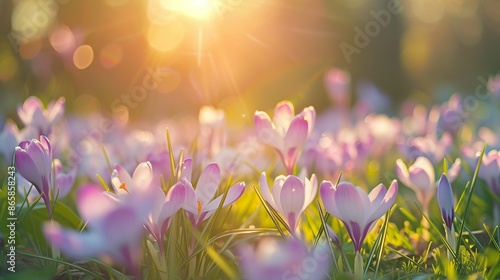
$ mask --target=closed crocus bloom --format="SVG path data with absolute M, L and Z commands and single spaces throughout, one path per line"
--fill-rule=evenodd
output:
M 22 141 L 15 149 L 15 165 L 20 174 L 28 181 L 33 184 L 37 191 L 41 194 L 50 216 L 51 215 L 50 194 L 52 167 L 52 150 L 50 142 L 47 137 L 41 135 L 40 140 L 35 139 L 28 141 Z
M 65 99 L 62 97 L 55 101 L 50 102 L 46 109 L 44 107 L 42 103 L 38 97 L 31 96 L 17 109 L 18 115 L 20 119 L 26 126 L 30 126 L 34 128 L 40 135 L 46 135 L 50 133 L 50 129 L 52 125 L 60 119 L 64 113 L 64 109 Z
M 368 195 L 359 187 L 347 182 L 341 182 L 336 188 L 330 181 L 323 181 L 320 188 L 320 195 L 325 209 L 332 215 L 341 220 L 344 224 L 353 242 L 355 250 L 359 253 L 363 242 L 375 222 L 385 214 L 390 209 L 394 202 L 398 191 L 398 183 L 394 179 L 387 191 L 383 183 L 374 188 Z
M 407 167 L 401 159 L 396 160 L 396 173 L 400 181 L 416 192 L 417 198 L 422 206 L 424 212 L 427 216 L 428 205 L 434 194 L 437 186 L 435 180 L 435 172 L 433 164 L 426 157 L 418 157 L 412 166 Z M 461 159 L 457 159 L 449 168 L 449 173 L 448 171 L 450 181 L 454 181 L 458 175 L 460 170 Z
M 60 199 L 68 195 L 75 181 L 76 175 L 76 169 L 71 169 L 68 173 L 64 173 L 61 163 L 59 159 L 54 159 L 52 167 L 54 168 L 55 174 L 55 184 L 52 184 L 53 180 L 49 180 L 49 196 L 52 198 L 56 197 Z M 17 176 L 18 186 L 18 191 L 22 196 L 26 196 L 26 194 L 29 190 L 28 201 L 33 202 L 39 195 L 39 191 L 35 188 L 30 191 L 31 184 L 23 177 L 19 175 Z
M 447 228 L 451 230 L 452 229 L 453 221 L 455 216 L 454 209 L 454 199 L 452 189 L 447 177 L 445 174 L 442 174 L 438 184 L 437 197 L 438 202 L 440 207 L 442 218 Z
M 194 227 L 198 227 L 201 223 L 212 215 L 218 207 L 223 197 L 223 194 L 214 199 L 220 183 L 220 168 L 216 163 L 212 163 L 206 166 L 199 178 L 194 190 L 191 179 L 191 160 L 187 160 L 183 165 L 182 178 L 180 183 L 185 185 L 186 189 L 186 199 L 183 206 Z M 223 203 L 222 208 L 233 203 L 241 197 L 245 189 L 245 183 L 239 182 L 230 187 L 227 193 L 226 199 Z
M 313 174 L 310 179 L 301 177 L 300 178 L 292 175 L 286 176 L 281 175 L 276 178 L 273 185 L 272 194 L 269 188 L 265 172 L 263 172 L 260 178 L 260 188 L 263 198 L 279 213 L 280 213 L 289 226 L 293 233 L 297 226 L 301 215 L 308 205 L 313 201 L 316 196 L 318 187 L 316 176 Z
M 277 151 L 286 168 L 288 173 L 290 174 L 299 157 L 303 147 L 312 131 L 315 123 L 316 115 L 314 108 L 310 107 L 305 108 L 300 114 L 295 115 L 293 104 L 288 101 L 284 101 L 277 104 L 272 121 L 268 114 L 261 111 L 256 111 L 254 120 L 258 139 L 265 144 L 270 146 Z

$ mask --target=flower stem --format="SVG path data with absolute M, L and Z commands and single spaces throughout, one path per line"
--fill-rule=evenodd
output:
M 450 230 L 445 224 L 445 228 L 446 238 L 451 248 L 454 250 L 456 249 L 456 242 L 454 225 L 452 223 L 452 225 Z M 447 256 L 449 260 L 451 260 L 453 259 L 452 254 L 448 249 Z
M 500 226 L 500 204 L 495 199 L 493 202 L 493 227 L 498 226 Z
M 356 254 L 354 264 L 354 279 L 359 280 L 363 278 L 363 260 L 361 255 L 359 251 L 356 251 Z

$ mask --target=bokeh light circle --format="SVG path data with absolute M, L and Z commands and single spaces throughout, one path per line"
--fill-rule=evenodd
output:
M 103 47 L 100 52 L 99 60 L 101 64 L 104 68 L 112 68 L 118 65 L 121 61 L 123 57 L 123 50 L 122 46 L 116 43 L 110 43 Z
M 73 55 L 73 62 L 76 68 L 80 69 L 81 70 L 85 69 L 90 66 L 94 58 L 94 53 L 92 47 L 88 45 L 80 45 L 75 51 Z

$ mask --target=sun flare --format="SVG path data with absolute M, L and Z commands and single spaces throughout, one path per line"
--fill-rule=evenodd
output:
M 203 20 L 210 19 L 214 14 L 214 4 L 215 6 L 214 0 L 179 0 L 175 1 L 165 0 L 161 0 L 161 6 L 165 9 L 170 11 L 174 11 L 195 19 Z

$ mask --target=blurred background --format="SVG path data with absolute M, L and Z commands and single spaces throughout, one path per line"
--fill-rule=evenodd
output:
M 325 85 L 325 75 L 330 68 L 339 68 L 350 73 L 352 84 L 349 91 L 370 90 L 379 91 L 390 97 L 392 109 L 398 108 L 405 100 L 414 99 L 425 104 L 443 100 L 455 92 L 470 94 L 489 77 L 497 74 L 500 69 L 500 0 L 423 0 L 379 1 L 357 0 L 347 1 L 325 0 L 40 0 L 1 0 L 0 5 L 0 115 L 16 119 L 15 112 L 17 105 L 30 95 L 39 96 L 45 103 L 60 96 L 65 96 L 67 111 L 83 115 L 97 110 L 116 118 L 155 120 L 185 113 L 196 115 L 202 105 L 211 105 L 226 110 L 228 119 L 237 122 L 252 122 L 255 109 L 271 109 L 279 100 L 290 99 L 299 109 L 312 104 L 320 111 L 331 104 Z

